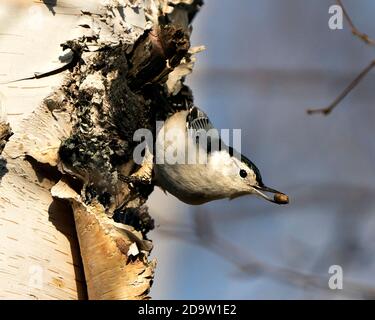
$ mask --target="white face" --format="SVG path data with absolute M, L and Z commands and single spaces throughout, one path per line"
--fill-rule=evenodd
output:
M 216 177 L 217 181 L 226 192 L 232 195 L 231 198 L 234 198 L 241 195 L 248 194 L 256 193 L 252 186 L 257 186 L 258 184 L 255 172 L 244 163 L 234 157 L 232 157 L 226 152 L 219 151 L 212 154 L 209 165 L 211 170 L 217 171 Z
M 239 160 L 235 158 L 232 158 L 234 169 L 233 175 L 233 179 L 236 181 L 236 185 L 241 186 L 240 190 L 244 191 L 248 191 L 249 193 L 253 193 L 253 189 L 252 186 L 257 186 L 258 184 L 257 178 L 255 172 L 244 163 Z

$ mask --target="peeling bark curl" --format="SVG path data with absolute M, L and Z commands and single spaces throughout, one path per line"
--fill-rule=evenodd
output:
M 30 116 L 24 120 L 6 145 L 4 151 L 7 170 L 0 187 L 0 199 L 9 205 L 1 206 L 3 218 L 8 216 L 19 225 L 23 214 L 12 215 L 18 202 L 13 199 L 9 200 L 9 190 L 15 189 L 15 196 L 22 194 L 17 179 L 23 179 L 22 185 L 30 195 L 39 192 L 40 199 L 34 198 L 34 208 L 40 215 L 39 221 L 49 221 L 53 217 L 53 224 L 58 231 L 49 231 L 52 240 L 45 252 L 63 251 L 74 268 L 56 269 L 60 277 L 58 282 L 50 280 L 50 272 L 44 280 L 44 289 L 30 288 L 24 292 L 21 288 L 13 289 L 15 295 L 42 298 L 85 298 L 86 285 L 89 299 L 147 299 L 153 279 L 156 262 L 148 259 L 153 246 L 146 233 L 155 226 L 144 203 L 153 189 L 150 171 L 133 163 L 132 156 L 134 147 L 133 134 L 138 128 L 145 128 L 155 132 L 155 122 L 192 103 L 193 97 L 190 89 L 184 85 L 184 78 L 193 70 L 194 55 L 203 48 L 190 48 L 191 21 L 202 4 L 202 0 L 107 0 L 99 12 L 82 11 L 76 37 L 61 45 L 73 58 L 62 84 L 52 92 Z M 72 210 L 79 246 L 71 235 L 72 222 L 66 222 L 62 232 L 61 224 L 70 216 Z M 53 262 L 42 262 L 44 254 L 34 251 L 33 256 L 47 271 Z M 43 247 L 35 231 L 30 231 L 33 245 Z M 37 221 L 31 218 L 30 225 L 21 227 L 38 230 Z M 29 214 L 31 202 L 27 198 L 21 208 Z M 141 183 L 131 182 L 119 177 L 140 178 Z M 18 255 L 27 256 L 25 249 L 17 248 Z M 70 237 L 70 248 L 64 240 L 63 236 Z M 5 247 L 0 248 L 7 255 L 13 254 Z M 82 263 L 86 281 L 82 284 Z M 57 201 L 63 201 L 70 206 L 57 205 Z M 16 274 L 6 281 L 17 281 Z M 81 282 L 74 287 L 74 282 L 78 278 Z M 61 255 L 56 261 L 63 260 Z

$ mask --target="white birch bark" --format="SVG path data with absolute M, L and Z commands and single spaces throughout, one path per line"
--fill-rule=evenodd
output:
M 117 179 L 116 172 L 128 175 L 135 171 L 131 161 L 110 170 L 115 173 L 110 190 L 112 202 L 107 206 L 96 199 L 87 202 L 83 192 L 90 182 L 95 187 L 99 182 L 92 178 L 96 169 L 99 175 L 104 169 L 100 167 L 85 171 L 66 164 L 60 155 L 59 150 L 63 142 L 74 134 L 80 116 L 76 110 L 81 94 L 89 96 L 93 104 L 98 104 L 99 115 L 113 112 L 117 107 L 111 97 L 114 81 L 121 76 L 122 54 L 133 59 L 129 70 L 129 87 L 133 82 L 142 87 L 145 83 L 165 87 L 165 95 L 168 99 L 174 94 L 178 95 L 183 87 L 181 79 L 191 71 L 194 51 L 185 51 L 187 44 L 181 41 L 190 35 L 189 27 L 191 17 L 200 7 L 192 0 L 137 0 L 79 1 L 75 0 L 53 1 L 10 1 L 0 0 L 0 92 L 1 106 L 7 115 L 2 124 L 10 123 L 13 133 L 3 150 L 0 165 L 0 298 L 31 299 L 147 299 L 153 277 L 155 262 L 148 259 L 152 246 L 143 233 L 128 225 L 115 223 L 111 218 L 120 200 L 129 208 L 140 209 L 147 197 L 140 197 L 125 183 Z M 11 81 L 56 69 L 66 63 L 59 60 L 63 52 L 60 46 L 68 40 L 85 48 L 80 53 L 81 62 L 72 69 L 45 78 L 13 82 Z M 148 69 L 144 65 L 154 66 L 154 53 L 160 42 L 168 52 L 156 57 L 157 62 L 166 62 L 162 70 Z M 112 69 L 107 72 L 92 70 L 93 63 L 100 63 L 101 59 L 104 65 L 112 65 Z M 184 31 L 184 37 L 176 46 L 171 39 L 176 36 L 174 28 Z M 158 17 L 168 15 L 167 32 L 159 25 Z M 129 90 L 129 94 L 142 99 L 137 86 Z M 126 103 L 124 109 L 118 109 L 116 114 L 121 116 L 121 110 L 130 112 Z M 93 123 L 98 132 L 105 130 L 98 123 Z M 83 189 L 74 185 L 79 179 Z M 75 89 L 78 97 L 69 96 Z M 125 48 L 125 52 L 117 51 L 113 48 Z M 167 50 L 173 43 L 172 55 Z M 143 109 L 136 111 L 142 116 Z M 146 48 L 151 48 L 148 56 Z

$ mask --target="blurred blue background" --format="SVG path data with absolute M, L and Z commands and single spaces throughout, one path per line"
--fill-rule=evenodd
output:
M 151 296 L 156 299 L 282 299 L 297 298 L 308 299 L 325 298 L 332 299 L 373 297 L 375 262 L 374 256 L 375 234 L 375 149 L 373 139 L 375 128 L 374 89 L 375 75 L 371 74 L 350 94 L 330 116 L 308 116 L 305 111 L 312 107 L 323 107 L 329 104 L 361 70 L 375 58 L 375 50 L 352 35 L 347 24 L 340 30 L 333 31 L 328 28 L 328 7 L 336 2 L 325 0 L 207 0 L 194 22 L 193 45 L 205 45 L 208 49 L 198 55 L 194 73 L 186 80 L 193 90 L 196 104 L 206 111 L 215 125 L 220 128 L 242 128 L 242 150 L 261 170 L 265 183 L 290 195 L 291 205 L 279 206 L 251 197 L 213 202 L 199 207 L 188 206 L 156 189 L 148 203 L 157 226 L 150 235 L 155 245 L 154 256 L 159 260 Z M 375 2 L 370 0 L 344 0 L 348 11 L 359 29 L 375 36 Z M 328 268 L 332 265 L 341 265 L 344 273 L 344 290 L 330 290 L 328 286 Z

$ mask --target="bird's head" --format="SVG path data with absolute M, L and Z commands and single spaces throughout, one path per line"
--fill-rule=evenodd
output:
M 230 198 L 232 199 L 244 195 L 256 195 L 268 201 L 278 204 L 285 204 L 289 203 L 289 199 L 287 195 L 274 189 L 268 187 L 264 185 L 261 174 L 259 170 L 254 163 L 252 163 L 249 159 L 242 155 L 241 154 L 241 159 L 232 156 L 225 161 L 224 169 L 220 172 L 223 172 L 225 176 L 222 181 L 222 187 L 228 190 L 231 190 Z

